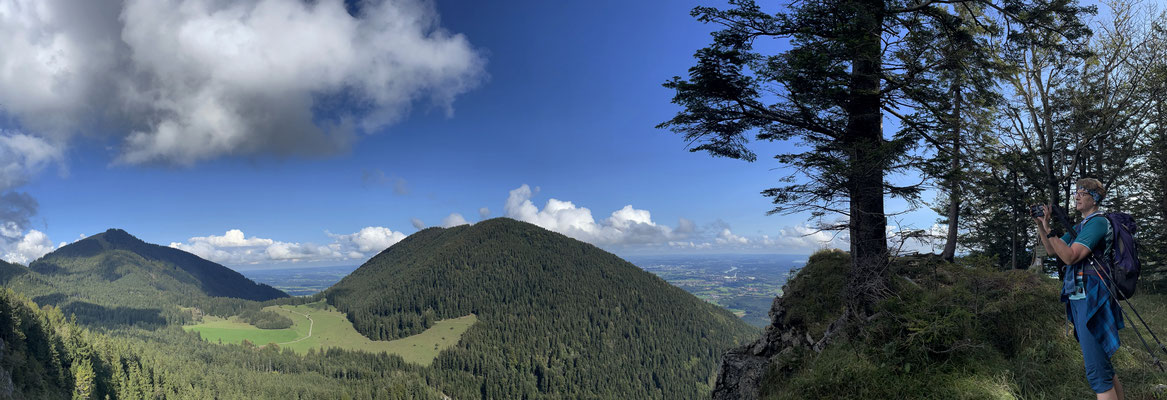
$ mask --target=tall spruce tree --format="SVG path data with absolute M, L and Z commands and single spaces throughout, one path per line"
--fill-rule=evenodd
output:
M 1151 24 L 1152 45 L 1144 56 L 1155 64 L 1148 72 L 1150 82 L 1156 82 L 1144 93 L 1151 99 L 1148 132 L 1138 147 L 1148 150 L 1145 159 L 1135 162 L 1132 173 L 1134 180 L 1133 187 L 1138 189 L 1138 195 L 1130 197 L 1131 214 L 1139 218 L 1139 238 L 1142 249 L 1143 270 L 1149 291 L 1161 293 L 1167 292 L 1167 265 L 1162 261 L 1167 254 L 1167 15 L 1159 13 L 1159 18 Z
M 922 170 L 941 190 L 937 211 L 945 217 L 940 221 L 948 226 L 941 257 L 951 262 L 955 256 L 964 195 L 977 170 L 973 165 L 984 162 L 984 151 L 994 144 L 993 121 L 995 108 L 1003 101 L 995 82 L 1003 66 L 996 57 L 983 57 L 998 52 L 1000 28 L 993 20 L 979 20 L 985 16 L 981 5 L 973 3 L 957 7 L 954 14 L 939 18 L 924 18 L 919 15 L 912 16 L 918 25 L 930 24 L 932 29 L 910 30 L 904 48 L 895 54 L 894 61 L 916 72 L 918 86 L 904 91 L 904 98 L 889 100 L 896 109 L 887 111 L 900 119 L 902 128 L 907 134 L 921 136 L 928 145 L 921 161 Z
M 907 46 L 916 31 L 936 28 L 918 21 L 937 21 L 937 25 L 954 17 L 953 9 L 975 4 L 994 13 L 991 17 L 1008 28 L 1040 26 L 1051 34 L 1076 39 L 1087 32 L 1078 17 L 1085 10 L 1073 1 L 974 0 L 960 1 L 904 0 L 824 0 L 797 2 L 777 13 L 764 12 L 753 0 L 730 0 L 730 9 L 697 6 L 691 14 L 700 20 L 721 25 L 709 47 L 698 50 L 687 80 L 677 76 L 663 85 L 676 91 L 673 102 L 685 108 L 674 117 L 658 126 L 682 134 L 697 145 L 690 151 L 705 151 L 718 156 L 755 161 L 756 155 L 747 147 L 748 133 L 756 133 L 757 140 L 799 140 L 809 151 L 776 155 L 777 160 L 804 175 L 783 178 L 789 185 L 762 191 L 777 204 L 771 213 L 808 212 L 821 223 L 824 216 L 842 215 L 848 222 L 835 226 L 849 230 L 852 267 L 845 296 L 847 313 L 842 317 L 867 315 L 884 291 L 888 258 L 884 196 L 891 195 L 915 201 L 922 188 L 918 185 L 900 186 L 884 181 L 889 174 L 918 166 L 903 162 L 919 138 L 903 132 L 886 139 L 882 127 L 884 112 L 896 110 L 891 101 L 923 86 L 921 74 L 936 66 L 906 67 L 889 60 L 892 54 Z M 767 54 L 767 46 L 754 47 L 757 39 L 778 39 L 780 47 L 788 41 L 789 50 Z M 939 37 L 953 32 L 936 32 Z
M 77 364 L 73 366 L 73 375 L 74 381 L 73 400 L 88 400 L 94 398 L 95 390 L 95 375 L 92 363 L 89 358 L 81 358 Z

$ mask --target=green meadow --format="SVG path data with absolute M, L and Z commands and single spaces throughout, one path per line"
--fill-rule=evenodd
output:
M 202 338 L 213 343 L 239 344 L 245 339 L 257 345 L 277 344 L 281 348 L 289 348 L 302 355 L 310 349 L 320 350 L 332 347 L 376 353 L 383 352 L 399 355 L 407 362 L 428 366 L 442 350 L 455 346 L 464 332 L 478 320 L 473 314 L 457 318 L 438 321 L 431 327 L 420 334 L 392 341 L 373 341 L 358 333 L 343 313 L 321 303 L 313 303 L 299 306 L 272 306 L 264 309 L 279 313 L 292 319 L 293 325 L 286 329 L 264 330 L 240 321 L 233 317 L 229 319 L 207 316 L 199 324 L 183 326 L 185 330 L 199 332 Z

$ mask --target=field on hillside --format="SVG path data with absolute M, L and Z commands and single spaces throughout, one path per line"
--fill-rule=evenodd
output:
M 320 302 L 296 306 L 272 306 L 264 309 L 279 313 L 293 320 L 293 326 L 286 329 L 263 330 L 233 318 L 227 320 L 208 316 L 200 324 L 183 326 L 186 330 L 199 332 L 203 339 L 215 343 L 240 343 L 245 339 L 257 345 L 275 343 L 282 348 L 289 348 L 301 354 L 313 349 L 319 350 L 332 347 L 376 353 L 385 352 L 401 356 L 405 361 L 426 366 L 430 365 L 440 351 L 456 345 L 465 331 L 478 320 L 473 314 L 457 318 L 438 321 L 430 328 L 420 334 L 392 341 L 372 341 L 357 332 L 344 314 Z

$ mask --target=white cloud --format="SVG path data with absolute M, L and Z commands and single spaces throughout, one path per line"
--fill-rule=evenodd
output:
M 461 225 L 466 225 L 470 223 L 460 214 L 458 213 L 452 213 L 442 220 L 441 227 L 448 228 Z
M 80 130 L 109 133 L 121 141 L 119 161 L 129 163 L 188 164 L 225 155 L 326 155 L 347 149 L 361 132 L 371 132 L 400 120 L 417 103 L 427 103 L 451 113 L 453 99 L 484 81 L 484 58 L 463 35 L 442 30 L 433 2 L 421 0 L 360 1 L 357 16 L 349 15 L 342 0 L 301 1 L 297 0 L 97 0 L 78 2 L 59 0 L 0 0 L 0 100 L 3 110 L 37 135 L 63 142 Z
M 734 233 L 728 223 L 718 220 L 701 227 L 692 221 L 684 218 L 679 218 L 675 229 L 653 221 L 650 211 L 627 205 L 613 212 L 600 222 L 593 218 L 591 210 L 568 201 L 551 198 L 541 210 L 531 200 L 534 193 L 527 184 L 510 191 L 504 210 L 507 217 L 531 223 L 596 245 L 638 252 L 669 251 L 810 253 L 824 247 L 849 248 L 846 232 L 839 235 L 818 231 L 804 225 L 782 228 L 775 237 L 764 235 L 749 237 Z
M 233 229 L 221 236 L 192 237 L 185 243 L 174 242 L 169 246 L 186 251 L 215 262 L 227 265 L 265 264 L 291 262 L 363 261 L 405 238 L 406 234 L 383 227 L 366 227 L 352 234 L 327 234 L 333 242 L 323 245 L 308 243 L 286 242 L 271 239 L 245 236 L 241 230 Z
M 486 207 L 483 207 L 479 209 L 479 214 L 482 220 L 488 218 L 491 213 L 490 209 Z
M 417 218 L 411 218 L 411 223 L 413 227 L 419 230 L 427 228 L 424 222 Z
M 574 238 L 598 245 L 627 245 L 657 243 L 665 243 L 673 236 L 671 227 L 657 225 L 652 221 L 650 211 L 637 209 L 628 205 L 614 212 L 600 223 L 595 220 L 590 209 L 576 206 L 571 202 L 551 198 L 541 210 L 530 201 L 533 192 L 529 186 L 525 184 L 511 191 L 505 204 L 504 210 L 507 217 L 531 223 L 553 231 L 559 232 Z
M 27 265 L 31 262 L 52 251 L 56 248 L 53 243 L 45 233 L 32 229 L 12 242 L 0 240 L 0 253 L 5 261 Z
M 365 227 L 356 233 L 348 235 L 335 235 L 333 236 L 338 242 L 354 244 L 361 253 L 378 253 L 398 242 L 404 239 L 407 235 L 401 232 L 397 232 L 385 227 Z
M 928 229 L 917 229 L 912 226 L 906 226 L 888 225 L 886 228 L 889 249 L 894 252 L 897 251 L 901 253 L 939 253 L 943 249 L 947 236 L 947 226 L 933 223 Z
M 801 253 L 808 253 L 826 248 L 832 248 L 849 249 L 849 234 L 845 231 L 824 231 L 805 225 L 796 225 L 781 228 L 775 238 L 765 234 L 751 242 L 754 246 L 778 252 Z
M 708 242 L 698 243 L 691 241 L 672 241 L 668 242 L 669 246 L 674 248 L 691 249 L 708 249 L 712 248 L 713 244 Z
M 751 242 L 747 238 L 733 234 L 730 229 L 726 228 L 721 231 L 718 235 L 717 239 L 717 243 L 722 244 L 747 245 Z
M 0 130 L 0 192 L 25 184 L 36 174 L 52 163 L 61 163 L 63 155 L 60 148 L 41 138 L 11 131 Z M 3 110 L 4 105 L 0 103 L 0 110 Z
M 205 242 L 213 246 L 220 247 L 236 247 L 259 246 L 264 246 L 273 244 L 273 240 L 253 237 L 251 238 L 246 238 L 241 230 L 235 229 L 231 229 L 221 236 L 192 237 L 189 242 Z
M 309 243 L 293 243 L 277 242 L 265 248 L 264 253 L 268 259 L 274 261 L 309 261 L 332 260 L 341 259 L 345 258 L 336 247 L 330 246 L 320 246 Z

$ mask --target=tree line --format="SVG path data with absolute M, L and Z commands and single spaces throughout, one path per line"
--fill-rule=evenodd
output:
M 1167 17 L 1153 3 L 1124 0 L 1104 1 L 1104 13 L 1073 0 L 846 0 L 797 2 L 784 9 L 766 9 L 752 0 L 730 0 L 728 8 L 696 7 L 691 15 L 717 27 L 708 46 L 698 50 L 687 77 L 674 77 L 663 85 L 675 91 L 673 101 L 683 109 L 659 126 L 683 135 L 694 151 L 755 162 L 749 139 L 799 143 L 793 151 L 774 156 L 789 174 L 779 178 L 780 186 L 761 191 L 776 204 L 770 213 L 808 213 L 819 229 L 847 231 L 852 259 L 843 320 L 861 321 L 887 292 L 888 264 L 902 240 L 925 239 L 942 241 L 944 258 L 952 261 L 957 251 L 992 258 L 1003 269 L 1041 265 L 1045 255 L 1037 252 L 1027 205 L 1046 203 L 1070 207 L 1068 193 L 1077 178 L 1096 177 L 1109 188 L 1104 208 L 1136 215 L 1149 270 L 1162 270 L 1160 260 L 1167 252 L 1167 156 L 1165 152 L 1167 73 Z M 889 239 L 887 219 L 896 217 L 883 204 L 887 197 L 903 198 L 913 208 L 932 207 L 946 229 L 939 236 L 926 229 L 903 230 Z M 939 197 L 924 198 L 931 188 Z

